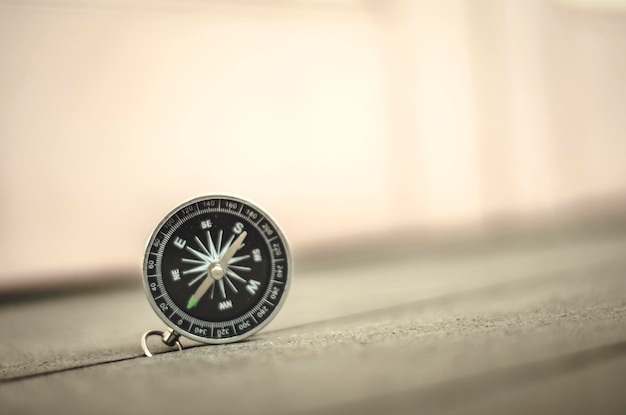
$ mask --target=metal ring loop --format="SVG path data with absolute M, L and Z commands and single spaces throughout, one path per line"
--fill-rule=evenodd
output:
M 147 344 L 147 339 L 149 336 L 158 335 L 162 340 L 166 333 L 158 330 L 151 330 L 143 334 L 141 341 L 141 345 L 145 355 L 148 357 L 152 357 L 153 355 L 149 350 Z M 178 350 L 181 351 L 183 350 L 183 347 L 179 340 L 175 340 L 175 344 Z

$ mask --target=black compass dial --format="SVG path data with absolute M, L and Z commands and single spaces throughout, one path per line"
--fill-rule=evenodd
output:
M 144 261 L 144 284 L 153 308 L 164 321 L 177 332 L 193 339 L 209 343 L 221 343 L 239 340 L 257 331 L 271 320 L 282 304 L 289 286 L 290 256 L 284 236 L 272 218 L 260 208 L 241 198 L 220 195 L 197 198 L 178 207 L 161 222 L 150 239 Z

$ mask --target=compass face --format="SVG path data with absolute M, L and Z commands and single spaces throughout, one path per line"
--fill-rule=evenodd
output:
M 144 285 L 152 307 L 166 324 L 182 335 L 206 343 L 225 343 L 240 340 L 258 331 L 272 319 L 281 307 L 289 287 L 291 262 L 289 248 L 281 231 L 273 219 L 259 207 L 246 200 L 234 196 L 212 195 L 194 199 L 179 206 L 163 219 L 149 240 L 143 264 Z

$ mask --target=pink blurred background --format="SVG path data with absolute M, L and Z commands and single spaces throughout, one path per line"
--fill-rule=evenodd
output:
M 369 238 L 372 244 L 406 234 L 480 233 L 495 226 L 525 227 L 625 216 L 626 184 L 626 1 L 473 0 L 407 1 L 344 0 L 222 1 L 120 0 L 0 1 L 0 289 L 70 278 L 91 278 L 109 270 L 128 270 L 131 277 L 138 273 L 145 242 L 162 215 L 187 198 L 211 192 L 229 192 L 249 197 L 270 211 L 282 226 L 297 257 L 312 249 Z

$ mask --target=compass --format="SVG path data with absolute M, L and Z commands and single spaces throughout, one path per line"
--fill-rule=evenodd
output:
M 152 355 L 147 346 L 147 337 L 158 334 L 164 343 L 182 350 L 180 336 L 208 344 L 221 344 L 239 341 L 257 332 L 269 323 L 281 308 L 290 287 L 291 256 L 287 241 L 275 220 L 263 209 L 250 201 L 237 196 L 216 194 L 198 197 L 183 203 L 168 213 L 155 229 L 148 242 L 143 263 L 143 283 L 150 305 L 169 328 L 164 332 L 153 330 L 145 333 L 142 339 L 142 347 L 147 357 Z

